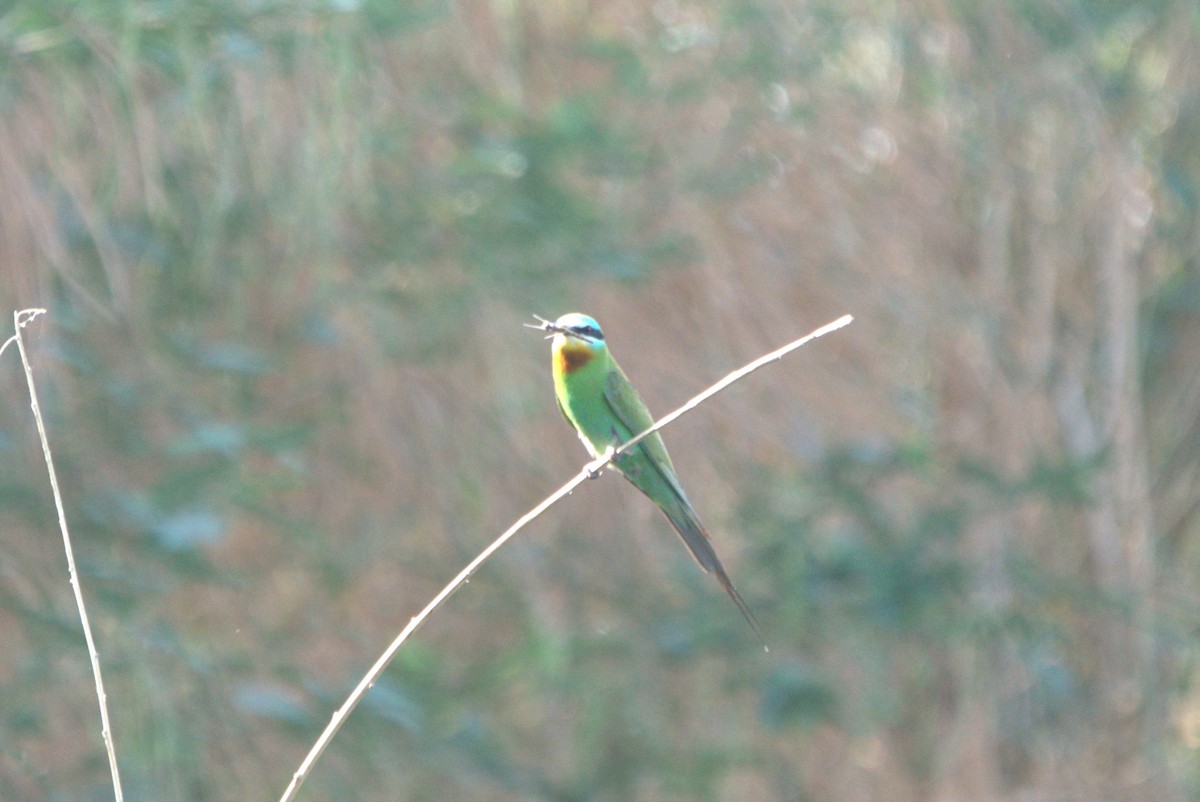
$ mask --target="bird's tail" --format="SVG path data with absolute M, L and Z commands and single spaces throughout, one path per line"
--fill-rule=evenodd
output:
M 669 520 L 697 562 L 704 571 L 713 574 L 755 632 L 766 651 L 768 649 L 763 632 L 753 613 L 733 584 L 714 550 L 707 532 L 691 505 L 685 499 L 681 499 L 670 512 L 664 509 Z

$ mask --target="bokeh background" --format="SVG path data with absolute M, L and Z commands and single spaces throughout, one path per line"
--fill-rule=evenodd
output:
M 407 619 L 482 546 L 579 468 L 586 456 L 552 402 L 547 344 L 520 323 L 576 309 L 595 315 L 650 407 L 661 415 L 741 363 L 848 311 L 857 322 L 738 384 L 665 432 L 683 480 L 773 645 L 766 656 L 717 584 L 699 572 L 655 508 L 615 476 L 588 483 L 521 534 L 426 624 L 334 741 L 300 795 L 311 800 L 1183 800 L 1200 798 L 1200 238 L 1200 6 L 1191 1 L 737 0 L 456 1 L 12 0 L 0 3 L 0 309 L 49 308 L 27 333 L 103 665 L 128 800 L 276 799 L 334 709 Z M 91 677 L 17 353 L 0 363 L 0 799 L 110 799 Z

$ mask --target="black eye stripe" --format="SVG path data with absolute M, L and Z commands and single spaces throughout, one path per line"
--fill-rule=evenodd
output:
M 590 325 L 573 327 L 573 331 L 574 331 L 583 336 L 593 340 L 602 341 L 604 340 L 604 336 L 600 329 Z

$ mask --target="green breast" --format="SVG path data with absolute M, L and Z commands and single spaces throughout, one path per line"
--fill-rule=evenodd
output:
M 564 414 L 597 453 L 602 453 L 612 441 L 612 433 L 615 428 L 621 441 L 630 435 L 613 414 L 604 396 L 605 382 L 611 368 L 611 359 L 605 350 L 596 354 L 569 370 L 570 360 L 556 357 L 554 367 L 554 385 L 559 404 Z

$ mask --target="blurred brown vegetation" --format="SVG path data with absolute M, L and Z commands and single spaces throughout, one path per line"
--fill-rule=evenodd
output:
M 775 2 L 406 3 L 82 2 L 19 0 L 0 5 L 0 308 L 49 307 L 28 334 L 108 684 L 116 741 L 129 799 L 268 799 L 278 795 L 332 711 L 395 632 L 462 563 L 581 464 L 585 454 L 553 408 L 546 345 L 520 326 L 530 313 L 591 312 L 655 412 L 663 413 L 740 363 L 847 311 L 856 324 L 744 382 L 665 432 L 683 479 L 773 644 L 766 657 L 717 586 L 700 574 L 650 505 L 612 476 L 589 484 L 525 532 L 433 618 L 335 740 L 301 799 L 1179 800 L 1200 798 L 1200 529 L 1200 272 L 1200 12 L 1194 2 Z M 89 674 L 18 362 L 6 353 L 0 401 L 0 798 L 104 798 L 108 781 Z

